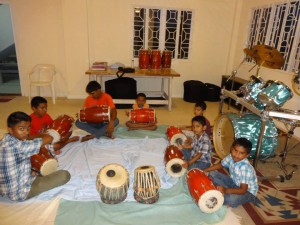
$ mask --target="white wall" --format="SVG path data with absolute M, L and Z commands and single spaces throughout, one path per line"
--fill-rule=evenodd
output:
M 183 97 L 183 81 L 194 79 L 220 85 L 221 75 L 226 72 L 232 43 L 232 36 L 234 31 L 236 10 L 239 0 L 151 0 L 56 0 L 10 0 L 14 25 L 22 88 L 22 94 L 27 96 L 27 73 L 36 63 L 54 63 L 60 72 L 56 79 L 58 95 L 73 98 L 85 98 L 85 88 L 88 78 L 84 73 L 88 68 L 89 64 L 95 60 L 103 60 L 111 63 L 119 61 L 127 65 L 131 64 L 132 57 L 131 52 L 132 38 L 133 6 L 146 6 L 190 9 L 193 10 L 193 24 L 190 60 L 173 60 L 172 65 L 173 69 L 180 73 L 182 77 L 173 79 L 173 97 Z M 42 94 L 49 95 L 48 91 Z
M 14 39 L 12 27 L 12 23 L 11 19 L 10 8 L 8 4 L 2 4 L 4 5 L 0 5 L 0 28 L 1 32 L 0 39 L 0 51 L 8 47 L 14 43 Z

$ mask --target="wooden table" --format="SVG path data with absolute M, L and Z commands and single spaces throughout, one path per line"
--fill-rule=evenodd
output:
M 150 70 L 141 70 L 135 67 L 135 73 L 126 73 L 122 76 L 127 77 L 131 77 L 135 79 L 144 78 L 156 78 L 161 79 L 161 89 L 158 93 L 156 92 L 149 92 L 145 91 L 146 97 L 150 97 L 153 95 L 159 96 L 163 98 L 162 100 L 153 100 L 151 99 L 147 100 L 147 104 L 167 105 L 170 112 L 171 111 L 172 101 L 172 81 L 173 77 L 180 77 L 180 74 L 172 69 Z M 105 86 L 103 82 L 103 77 L 108 77 L 117 78 L 116 74 L 117 70 L 111 69 L 105 70 L 89 70 L 84 73 L 89 76 L 89 80 L 98 80 L 98 77 L 103 90 Z M 114 99 L 115 104 L 133 104 L 133 99 Z M 167 91 L 165 91 L 164 83 L 165 79 L 167 82 Z

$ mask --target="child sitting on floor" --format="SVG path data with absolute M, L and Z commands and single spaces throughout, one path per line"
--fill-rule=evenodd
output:
M 250 163 L 247 158 L 252 148 L 252 143 L 245 138 L 237 138 L 233 143 L 231 147 L 230 154 L 221 161 L 221 162 L 211 166 L 211 167 L 204 169 L 204 172 L 209 172 L 209 176 L 217 187 L 218 190 L 224 194 L 224 204 L 232 207 L 236 207 L 243 204 L 250 202 L 255 202 L 258 188 L 256 173 L 253 167 Z M 224 167 L 229 169 L 230 177 L 224 174 L 213 170 L 223 169 Z
M 22 201 L 28 199 L 41 193 L 67 183 L 70 179 L 70 174 L 68 171 L 60 170 L 46 176 L 36 176 L 36 173 L 31 171 L 31 162 L 30 157 L 35 154 L 39 153 L 41 146 L 51 143 L 54 138 L 47 134 L 40 134 L 35 136 L 38 137 L 32 140 L 28 140 L 30 131 L 31 117 L 23 112 L 15 112 L 10 114 L 7 120 L 8 132 L 0 142 L 0 195 L 7 197 L 11 200 L 18 201 Z
M 154 123 L 148 122 L 150 123 L 135 123 L 131 121 L 127 121 L 126 124 L 126 125 L 128 128 L 128 130 L 140 130 L 138 129 L 145 130 L 156 130 L 157 128 L 157 124 L 156 126 L 157 121 L 155 117 L 155 121 Z M 144 93 L 140 93 L 137 95 L 136 102 L 133 106 L 133 110 L 144 109 L 149 109 L 149 106 L 146 102 L 146 96 Z M 126 110 L 126 115 L 129 116 L 129 112 L 127 111 Z
M 39 134 L 45 133 L 48 127 L 52 124 L 53 120 L 49 114 L 47 112 L 47 100 L 44 98 L 40 96 L 35 96 L 31 101 L 31 107 L 33 111 L 34 112 L 30 115 L 31 119 L 31 123 L 30 134 L 32 138 Z M 53 148 L 55 154 L 60 154 L 61 152 L 60 148 L 62 148 L 69 143 L 74 142 L 79 140 L 79 136 L 75 136 L 71 138 L 68 137 L 64 140 L 57 142 L 52 145 L 47 145 L 47 147 L 50 151 Z
M 185 162 L 182 166 L 188 169 L 189 170 L 193 168 L 198 168 L 202 170 L 210 166 L 211 164 L 211 157 L 212 145 L 210 140 L 208 136 L 205 131 L 206 127 L 206 121 L 205 117 L 201 116 L 195 116 L 192 120 L 192 127 L 194 134 L 194 135 L 193 139 L 189 140 L 189 138 L 182 146 L 179 142 L 178 145 L 181 150 L 182 148 L 182 152 L 184 156 Z

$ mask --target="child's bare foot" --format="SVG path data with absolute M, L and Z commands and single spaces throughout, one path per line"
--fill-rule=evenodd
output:
M 81 138 L 81 142 L 84 142 L 94 138 L 94 135 L 87 135 Z

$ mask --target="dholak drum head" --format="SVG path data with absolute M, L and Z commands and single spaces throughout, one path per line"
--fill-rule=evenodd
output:
M 201 195 L 198 201 L 198 205 L 201 211 L 202 211 L 205 213 L 212 213 L 220 209 L 224 202 L 224 197 L 222 193 L 220 191 L 216 190 L 210 190 Z
M 58 167 L 58 163 L 56 159 L 50 159 L 46 160 L 43 164 L 40 169 L 40 173 L 42 176 L 46 176 L 53 173 L 57 171 Z
M 49 135 L 53 137 L 53 139 L 52 143 L 56 143 L 56 142 L 60 141 L 61 137 L 60 135 L 56 130 L 52 129 L 48 129 L 47 132 Z
M 185 163 L 184 162 L 182 159 L 178 158 L 172 158 L 166 165 L 166 170 L 169 175 L 173 177 L 180 177 L 184 175 L 186 170 L 186 168 L 185 168 L 181 165 Z

